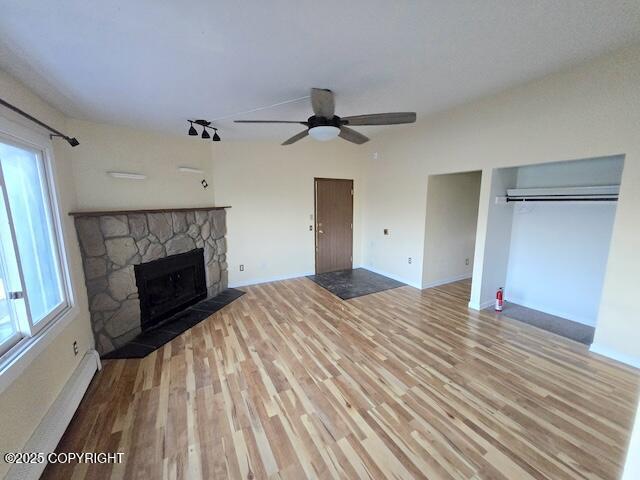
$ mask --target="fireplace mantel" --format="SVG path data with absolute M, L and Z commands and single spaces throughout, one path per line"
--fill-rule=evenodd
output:
M 204 207 L 187 207 L 173 208 L 143 209 L 113 210 L 104 210 L 102 211 L 98 210 L 76 211 L 69 212 L 69 216 L 79 217 L 119 215 L 140 214 L 174 212 L 185 212 L 204 211 L 228 209 L 232 206 L 206 206 Z

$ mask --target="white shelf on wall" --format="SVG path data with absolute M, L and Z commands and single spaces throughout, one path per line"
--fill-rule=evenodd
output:
M 188 173 L 193 173 L 200 174 L 204 173 L 204 170 L 197 168 L 182 166 L 181 166 L 177 168 L 179 172 Z
M 122 179 L 139 180 L 144 180 L 148 177 L 146 175 L 137 173 L 123 172 L 110 171 L 106 173 L 114 178 Z

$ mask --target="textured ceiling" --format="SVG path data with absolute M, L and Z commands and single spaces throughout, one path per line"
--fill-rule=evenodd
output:
M 640 5 L 639 1 L 507 0 L 406 1 L 398 0 L 300 1 L 172 1 L 0 0 L 0 68 L 18 78 L 71 117 L 174 133 L 186 132 L 186 118 L 213 119 L 307 95 L 311 86 L 335 90 L 338 116 L 415 109 L 419 117 L 544 75 L 640 40 Z M 284 139 L 300 130 L 298 125 L 234 125 L 230 119 L 217 121 L 224 139 Z M 306 100 L 243 115 L 234 118 L 304 120 L 312 113 Z M 361 132 L 374 136 L 378 127 L 360 127 Z M 407 125 L 384 128 L 412 128 Z

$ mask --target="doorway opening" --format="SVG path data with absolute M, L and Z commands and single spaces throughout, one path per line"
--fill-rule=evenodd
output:
M 482 171 L 471 171 L 457 173 L 434 175 L 428 177 L 423 264 L 422 289 L 434 288 L 468 302 L 470 295 L 474 256 Z

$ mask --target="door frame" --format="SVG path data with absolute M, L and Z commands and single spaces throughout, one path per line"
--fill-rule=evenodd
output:
M 351 268 L 353 268 L 353 229 L 354 207 L 354 198 L 355 194 L 354 185 L 354 180 L 352 179 L 321 177 L 314 177 L 313 187 L 314 205 L 314 273 L 318 275 L 318 230 L 317 207 L 317 181 L 332 181 L 351 182 L 351 188 L 351 242 L 350 248 L 351 252 Z

